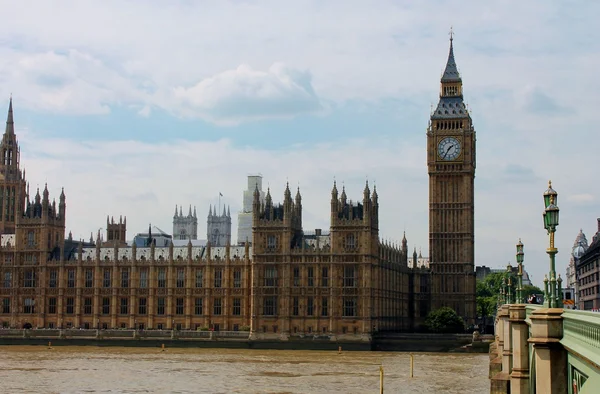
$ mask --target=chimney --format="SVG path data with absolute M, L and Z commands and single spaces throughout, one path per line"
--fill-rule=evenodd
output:
M 600 234 L 600 218 L 597 218 L 598 226 L 598 231 Z
M 315 229 L 315 235 L 317 236 L 321 236 L 321 229 Z M 599 228 L 600 226 L 600 219 L 598 219 L 599 221 Z

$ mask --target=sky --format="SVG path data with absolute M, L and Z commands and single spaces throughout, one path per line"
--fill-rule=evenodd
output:
M 454 32 L 454 51 L 477 134 L 477 165 L 475 183 L 476 264 L 499 268 L 515 262 L 516 244 L 520 237 L 525 245 L 525 268 L 538 286 L 548 271 L 548 238 L 542 224 L 543 194 L 550 178 L 557 193 L 561 216 L 557 234 L 557 270 L 563 277 L 573 243 L 581 227 L 591 242 L 600 214 L 600 184 L 594 175 L 598 165 L 598 133 L 595 129 L 599 87 L 600 33 L 594 28 L 600 5 L 594 2 L 522 1 L 481 2 L 405 1 L 242 1 L 138 0 L 2 1 L 3 22 L 0 26 L 0 95 L 6 106 L 12 93 L 15 125 L 21 149 L 21 162 L 32 190 L 47 183 L 51 197 L 58 197 L 63 186 L 67 197 L 67 232 L 84 239 L 106 226 L 106 216 L 127 216 L 128 238 L 147 229 L 149 223 L 171 233 L 175 205 L 196 206 L 199 217 L 199 238 L 204 238 L 209 204 L 229 204 L 233 215 L 234 241 L 247 174 L 261 173 L 276 202 L 282 201 L 286 182 L 302 191 L 304 231 L 328 227 L 331 190 L 334 179 L 345 186 L 349 198 L 359 200 L 366 180 L 377 186 L 380 204 L 380 237 L 399 244 L 405 230 L 409 246 L 428 256 L 428 177 L 426 163 L 426 130 L 432 105 L 439 99 L 439 81 L 448 56 L 450 27 Z

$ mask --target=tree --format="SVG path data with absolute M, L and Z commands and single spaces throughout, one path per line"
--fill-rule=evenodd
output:
M 523 286 L 523 294 L 525 299 L 527 300 L 528 297 L 533 294 L 543 294 L 543 291 L 539 288 L 537 286 L 531 285 L 525 285 L 527 286 Z
M 465 330 L 463 319 L 451 308 L 447 307 L 443 307 L 429 313 L 426 319 L 425 324 L 429 331 L 437 333 L 461 333 Z

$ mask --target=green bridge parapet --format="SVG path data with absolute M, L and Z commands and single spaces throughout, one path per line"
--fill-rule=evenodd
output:
M 494 394 L 499 393 L 531 393 L 556 394 L 560 393 L 581 394 L 600 392 L 600 313 L 552 308 L 547 308 L 540 305 L 518 304 L 505 304 L 498 308 L 495 324 L 495 341 L 490 348 L 490 392 Z

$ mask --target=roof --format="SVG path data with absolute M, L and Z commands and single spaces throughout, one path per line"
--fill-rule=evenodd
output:
M 441 80 L 443 82 L 460 82 L 461 80 L 459 72 L 454 58 L 453 47 L 453 39 L 451 36 L 450 41 L 450 46 L 448 58 L 446 66 L 443 74 Z
M 431 119 L 452 119 L 467 118 L 470 116 L 463 101 L 462 97 L 455 96 L 451 97 L 440 97 L 438 105 L 431 117 Z

